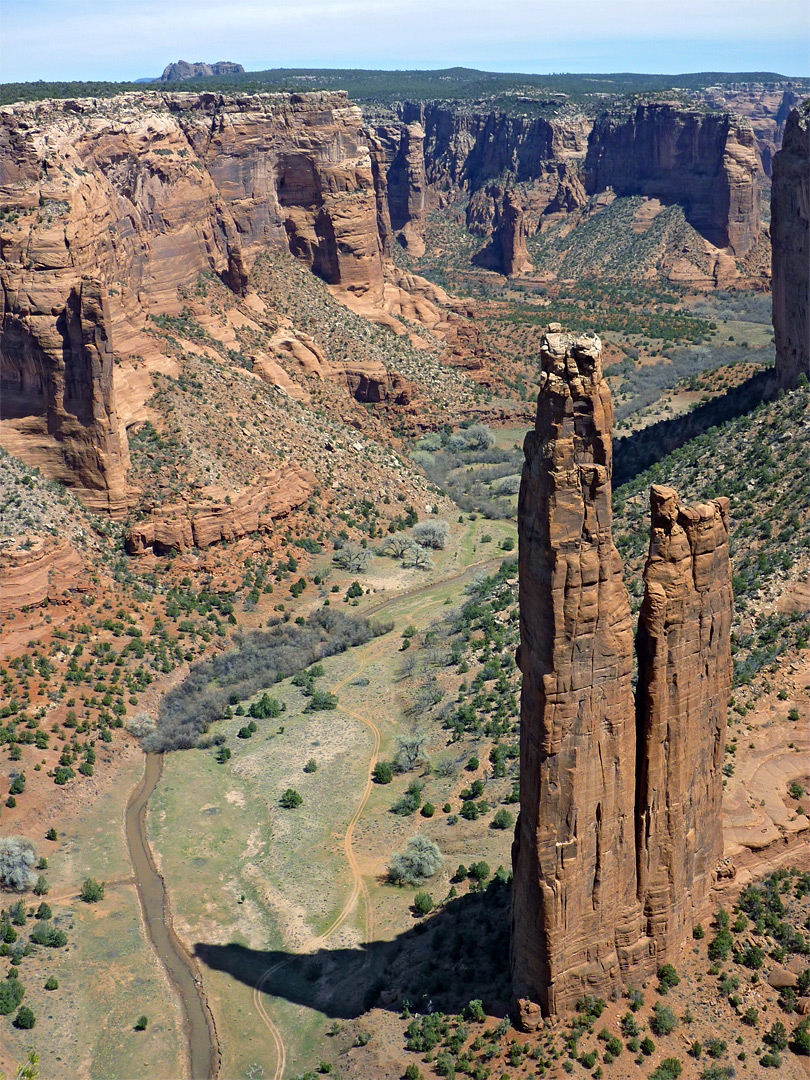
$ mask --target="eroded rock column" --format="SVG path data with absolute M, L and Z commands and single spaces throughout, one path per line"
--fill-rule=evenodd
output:
M 639 739 L 637 839 L 639 896 L 650 936 L 660 961 L 670 956 L 690 934 L 708 899 L 714 869 L 722 855 L 722 774 L 727 708 L 732 672 L 730 645 L 732 598 L 728 537 L 728 498 L 690 507 L 679 504 L 677 493 L 670 487 L 654 485 L 651 490 L 651 541 L 644 574 L 645 588 L 637 638 L 639 669 L 637 698 Z
M 519 663 L 523 676 L 521 707 L 521 803 L 514 845 L 512 965 L 516 1018 L 525 1028 L 535 1027 L 541 1015 L 571 1008 L 582 993 L 617 993 L 628 970 L 648 971 L 650 946 L 641 936 L 640 908 L 637 901 L 634 818 L 636 745 L 631 677 L 633 641 L 629 604 L 611 531 L 612 400 L 601 371 L 601 343 L 597 337 L 549 333 L 543 338 L 541 383 L 535 430 L 528 434 L 518 510 L 521 632 Z
M 810 107 L 805 106 L 790 112 L 785 129 L 782 149 L 774 156 L 771 202 L 771 224 L 773 321 L 776 350 L 776 371 L 780 386 L 794 388 L 801 374 L 810 377 L 810 135 Z

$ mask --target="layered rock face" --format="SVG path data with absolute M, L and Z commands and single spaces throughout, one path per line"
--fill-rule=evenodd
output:
M 790 111 L 802 101 L 801 84 L 754 84 L 738 88 L 727 88 L 723 90 L 707 91 L 704 98 L 712 108 L 729 110 L 745 118 L 751 125 L 756 141 L 761 170 L 766 177 L 771 177 L 773 156 L 780 149 L 785 124 Z
M 34 294 L 19 288 L 12 292 L 14 281 L 4 281 L 0 302 L 2 325 L 2 348 L 0 372 L 0 409 L 4 447 L 42 469 L 49 477 L 71 486 L 91 507 L 118 515 L 127 507 L 125 474 L 129 463 L 128 445 L 117 415 L 113 379 L 113 354 L 105 288 L 96 280 L 86 278 L 71 286 L 66 298 Z M 57 300 L 54 306 L 43 310 L 49 299 Z
M 793 387 L 802 373 L 810 377 L 810 234 L 810 139 L 808 135 L 808 107 L 790 113 L 785 129 L 782 149 L 774 156 L 771 202 L 772 288 L 777 375 L 781 386 Z
M 371 150 L 361 128 L 360 111 L 340 92 L 227 98 L 212 94 L 128 94 L 104 101 L 81 100 L 34 103 L 0 109 L 0 205 L 7 213 L 0 229 L 2 444 L 15 455 L 74 488 L 91 506 L 121 514 L 126 507 L 127 442 L 116 408 L 113 364 L 115 345 L 136 339 L 149 314 L 180 313 L 183 290 L 194 286 L 201 272 L 214 272 L 241 294 L 254 258 L 269 246 L 288 248 L 340 292 L 383 303 L 383 263 Z
M 653 536 L 646 573 L 647 591 L 639 634 L 639 685 L 635 702 L 631 685 L 633 645 L 629 605 L 611 532 L 612 402 L 602 375 L 599 338 L 547 333 L 541 351 L 543 369 L 535 429 L 527 435 L 518 510 L 521 632 L 521 800 L 513 850 L 512 975 L 517 1023 L 530 1030 L 546 1015 L 572 1008 L 583 992 L 613 997 L 629 982 L 642 980 L 675 953 L 704 905 L 722 846 L 720 807 L 725 717 L 731 674 L 730 647 L 731 594 L 726 500 L 694 508 L 678 508 L 675 492 L 662 488 L 653 490 Z
M 722 778 L 727 704 L 731 686 L 732 666 L 730 646 L 732 607 L 728 537 L 728 498 L 690 507 L 680 505 L 674 489 L 654 484 L 651 491 L 651 542 L 644 574 L 645 590 L 637 637 L 638 671 L 637 699 L 639 738 L 637 818 L 638 891 L 648 932 L 658 956 L 671 956 L 697 923 L 723 851 L 721 821 Z
M 516 184 L 544 179 L 550 165 L 565 164 L 584 158 L 591 122 L 580 116 L 550 119 L 509 115 L 502 112 L 480 112 L 440 102 L 404 103 L 400 112 L 404 123 L 419 122 L 425 133 L 424 153 L 427 181 L 438 191 L 454 188 L 475 191 L 508 173 Z
M 625 109 L 602 113 L 594 119 L 570 112 L 549 118 L 483 111 L 442 102 L 407 102 L 398 108 L 401 123 L 376 124 L 374 130 L 385 145 L 389 203 L 392 221 L 407 219 L 409 170 L 407 127 L 417 123 L 425 138 L 419 141 L 424 164 L 419 170 L 420 194 L 423 175 L 429 204 L 442 206 L 461 193 L 467 197 L 466 224 L 470 231 L 485 238 L 497 233 L 506 188 L 523 213 L 528 233 L 541 230 L 558 216 L 585 209 L 591 197 L 610 189 L 621 195 L 640 195 L 684 205 L 688 221 L 715 247 L 728 248 L 738 259 L 752 249 L 760 234 L 759 180 L 769 144 L 779 139 L 782 105 L 774 103 L 774 116 L 762 102 L 756 117 L 763 131 L 758 139 L 748 120 L 732 114 L 721 97 L 714 113 L 683 104 L 661 103 L 642 105 L 629 115 Z M 494 250 L 479 253 L 482 266 L 492 262 Z M 560 103 L 548 102 L 550 110 Z
M 587 190 L 597 192 L 611 188 L 621 195 L 639 194 L 684 204 L 687 220 L 715 246 L 730 249 L 739 258 L 755 244 L 760 230 L 759 188 L 757 182 L 758 157 L 754 134 L 749 124 L 727 113 L 713 114 L 670 104 L 639 105 L 633 116 L 611 112 L 598 118 L 591 133 L 585 165 Z
M 165 554 L 174 550 L 181 551 L 193 546 L 203 549 L 220 542 L 237 540 L 251 533 L 272 531 L 274 521 L 285 516 L 308 498 L 315 486 L 315 476 L 298 466 L 288 466 L 276 470 L 227 501 L 221 498 L 206 502 L 188 502 L 154 509 L 146 519 L 132 526 L 126 534 L 125 543 L 128 554 L 140 555 L 150 552 Z
M 24 539 L 0 547 L 0 614 L 15 613 L 28 606 L 38 606 L 46 602 L 57 603 L 63 600 L 64 594 L 74 589 L 86 568 L 81 556 L 73 543 L 50 538 L 46 539 L 37 537 Z

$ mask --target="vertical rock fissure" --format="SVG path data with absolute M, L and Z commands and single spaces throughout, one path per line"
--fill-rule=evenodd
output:
M 620 559 L 611 536 L 612 401 L 601 372 L 601 343 L 595 336 L 571 337 L 552 324 L 541 345 L 542 366 L 536 428 L 527 435 L 518 513 L 520 547 L 521 801 L 513 848 L 512 975 L 516 1023 L 530 1030 L 547 1014 L 570 1009 L 584 992 L 615 997 L 629 981 L 641 981 L 678 950 L 707 901 L 714 869 L 722 854 L 720 771 L 731 670 L 730 645 L 731 593 L 728 547 L 728 499 L 686 508 L 672 489 L 654 485 L 651 494 L 652 528 L 637 635 L 638 681 L 635 696 L 631 682 L 634 642 Z

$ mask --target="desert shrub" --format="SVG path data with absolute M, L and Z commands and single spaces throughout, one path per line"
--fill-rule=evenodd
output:
M 674 1080 L 681 1075 L 682 1070 L 682 1066 L 678 1058 L 668 1057 L 663 1060 L 650 1076 L 650 1080 Z
M 512 826 L 514 822 L 514 818 L 512 814 L 503 808 L 500 808 L 495 814 L 491 823 L 494 828 L 501 829 L 506 829 Z
M 451 452 L 484 451 L 494 446 L 495 439 L 491 431 L 487 426 L 480 424 L 473 424 L 454 433 L 448 441 L 448 448 Z
M 471 864 L 467 871 L 467 875 L 470 879 L 479 883 L 483 883 L 490 875 L 490 867 L 485 861 L 481 860 Z
M 781 1021 L 775 1021 L 767 1032 L 763 1034 L 762 1039 L 765 1044 L 777 1050 L 781 1050 L 786 1048 L 788 1044 L 787 1030 Z
M 394 768 L 401 772 L 406 772 L 425 762 L 424 745 L 426 738 L 426 732 L 418 730 L 407 735 L 398 737 L 397 742 L 398 748 L 394 758 Z
M 434 903 L 430 894 L 426 891 L 420 891 L 415 894 L 413 906 L 415 911 L 421 915 L 426 915 L 433 909 Z
M 391 783 L 393 779 L 394 772 L 392 764 L 386 761 L 378 761 L 374 767 L 372 777 L 373 781 L 378 784 L 385 785 Z
M 700 1080 L 730 1080 L 734 1075 L 733 1066 L 721 1065 L 714 1063 L 706 1066 L 702 1071 L 700 1075 Z
M 414 779 L 409 785 L 404 795 L 394 803 L 391 809 L 393 813 L 402 816 L 408 816 L 414 813 L 418 809 L 421 804 L 421 792 L 424 786 L 422 782 Z
M 53 991 L 59 989 L 59 984 L 58 979 L 54 976 L 50 976 L 45 983 L 45 989 L 49 991 Z
M 619 1020 L 620 1029 L 626 1037 L 630 1037 L 637 1036 L 640 1032 L 640 1028 L 638 1023 L 632 1013 L 628 1012 Z
M 105 884 L 88 876 L 83 882 L 80 892 L 80 899 L 86 903 L 93 903 L 97 902 L 103 898 L 105 890 Z
M 294 788 L 287 788 L 279 800 L 279 804 L 284 808 L 292 809 L 296 808 L 302 804 L 303 800 L 302 796 Z
M 704 1049 L 709 1056 L 716 1059 L 726 1053 L 727 1049 L 727 1045 L 726 1041 L 718 1039 L 714 1039 L 708 1041 L 705 1045 Z
M 67 944 L 67 935 L 62 931 L 51 925 L 49 921 L 40 921 L 35 927 L 30 936 L 30 940 L 37 944 L 49 947 L 56 948 L 62 947 Z
M 659 985 L 658 989 L 660 993 L 665 994 L 671 988 L 678 985 L 680 980 L 676 970 L 672 964 L 666 963 L 658 968 L 658 973 Z
M 30 889 L 36 884 L 38 875 L 33 870 L 37 860 L 33 843 L 20 836 L 11 835 L 0 839 L 0 887 L 20 892 Z
M 650 1026 L 653 1032 L 659 1036 L 670 1034 L 679 1023 L 673 1011 L 670 1007 L 659 1002 L 654 1007 L 654 1014 L 650 1021 Z
M 805 1019 L 793 1030 L 790 1045 L 793 1052 L 798 1055 L 810 1055 L 810 1020 Z
M 400 885 L 410 884 L 416 885 L 426 878 L 433 876 L 443 864 L 443 858 L 436 843 L 428 838 L 417 835 L 409 839 L 404 850 L 393 855 L 388 867 L 388 878 L 392 883 Z
M 304 712 L 325 711 L 333 710 L 337 708 L 339 702 L 337 696 L 327 691 L 315 690 L 310 697 Z
M 221 718 L 232 696 L 241 701 L 249 698 L 274 681 L 287 677 L 326 657 L 367 642 L 378 633 L 384 633 L 391 627 L 371 625 L 367 619 L 330 609 L 322 609 L 309 616 L 304 625 L 282 621 L 269 629 L 235 636 L 233 648 L 193 665 L 186 679 L 161 699 L 156 730 L 142 739 L 147 750 L 162 751 L 194 747 L 213 722 Z
M 332 559 L 333 563 L 340 568 L 355 573 L 362 573 L 367 569 L 371 559 L 371 553 L 370 549 L 347 544 L 335 552 Z
M 24 987 L 14 976 L 0 981 L 0 1015 L 9 1015 L 19 1006 L 24 994 Z
M 262 696 L 251 704 L 248 710 L 248 715 L 252 718 L 274 718 L 279 716 L 282 711 L 282 706 L 276 698 L 269 696 L 265 691 Z
M 421 547 L 436 549 L 444 549 L 449 536 L 449 525 L 443 521 L 423 521 L 414 526 L 412 533 L 414 539 Z
M 142 1031 L 146 1030 L 148 1023 L 148 1017 L 145 1015 L 141 1015 L 136 1021 L 133 1028 L 137 1031 Z
M 34 1027 L 36 1022 L 35 1014 L 28 1006 L 21 1006 L 14 1021 L 14 1026 L 21 1029 L 30 1029 Z
M 729 930 L 725 927 L 721 927 L 710 943 L 708 949 L 709 958 L 713 960 L 721 960 L 725 961 L 728 957 L 733 944 L 733 938 Z

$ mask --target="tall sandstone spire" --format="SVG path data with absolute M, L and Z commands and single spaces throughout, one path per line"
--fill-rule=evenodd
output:
M 521 807 L 513 853 L 513 989 L 523 1025 L 529 1027 L 544 1014 L 566 1009 L 584 992 L 617 989 L 640 935 L 640 913 L 636 899 L 635 825 L 635 725 L 631 680 L 633 643 L 628 597 L 622 581 L 620 558 L 611 537 L 612 400 L 601 371 L 601 343 L 598 338 L 549 333 L 542 343 L 542 374 L 535 429 L 527 435 L 519 506 L 521 647 L 519 660 L 523 676 L 521 711 Z
M 529 1030 L 545 1015 L 572 1008 L 583 993 L 614 997 L 626 984 L 646 978 L 677 949 L 706 900 L 722 844 L 720 825 L 721 768 L 730 668 L 731 598 L 726 500 L 692 509 L 678 507 L 674 490 L 653 490 L 654 530 L 645 578 L 647 589 L 639 634 L 640 672 L 637 702 L 632 689 L 633 632 L 620 559 L 611 535 L 612 401 L 602 376 L 600 339 L 549 332 L 541 344 L 542 373 L 535 429 L 527 434 L 519 505 L 521 646 L 521 801 L 513 848 L 512 977 L 517 1023 Z
M 713 871 L 722 855 L 721 806 L 726 710 L 731 684 L 730 630 L 732 607 L 728 537 L 728 498 L 690 507 L 679 505 L 677 493 L 670 487 L 654 485 L 651 491 L 651 536 L 637 640 L 639 672 L 637 695 L 639 740 L 637 820 L 638 888 L 644 915 L 658 957 L 670 956 L 694 927 L 710 889 Z

